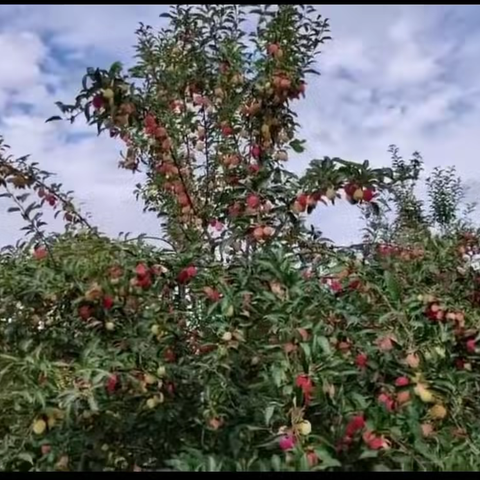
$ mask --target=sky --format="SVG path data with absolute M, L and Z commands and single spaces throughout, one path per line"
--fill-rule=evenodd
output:
M 454 165 L 469 188 L 468 201 L 480 201 L 480 163 L 476 157 L 480 144 L 480 61 L 480 5 L 321 5 L 318 11 L 330 19 L 333 41 L 326 45 L 317 65 L 323 75 L 309 83 L 307 97 L 297 108 L 303 128 L 301 133 L 308 143 L 307 155 L 290 159 L 290 168 L 300 173 L 307 164 L 306 159 L 334 156 L 357 161 L 368 159 L 376 166 L 389 164 L 388 145 L 397 144 L 406 158 L 416 149 L 424 156 L 426 175 L 436 166 Z M 158 15 L 167 7 L 159 5 L 0 5 L 0 132 L 17 156 L 28 154 L 46 170 L 55 172 L 66 189 L 74 191 L 84 210 L 92 212 L 94 222 L 108 235 L 117 236 L 121 231 L 158 236 L 162 234 L 156 217 L 145 214 L 132 193 L 138 177 L 117 168 L 120 145 L 103 136 L 99 137 L 81 122 L 72 126 L 58 122 L 46 124 L 45 119 L 58 113 L 54 101 L 71 101 L 80 87 L 80 80 L 87 66 L 105 67 L 117 60 L 131 62 L 136 29 L 140 21 L 155 26 L 162 25 Z M 356 209 L 343 202 L 335 207 L 319 207 L 312 219 L 326 236 L 342 244 L 359 241 L 362 224 Z M 21 221 L 13 214 L 7 214 L 8 203 L 0 198 L 0 246 L 14 243 L 22 236 Z

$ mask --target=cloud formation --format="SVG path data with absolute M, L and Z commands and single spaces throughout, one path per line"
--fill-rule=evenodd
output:
M 298 108 L 303 128 L 302 136 L 308 140 L 308 157 L 337 156 L 359 161 L 369 158 L 376 166 L 389 162 L 387 148 L 392 143 L 399 145 L 405 156 L 418 149 L 424 156 L 427 172 L 436 166 L 456 165 L 458 171 L 471 186 L 479 182 L 480 165 L 476 160 L 480 139 L 480 98 L 478 52 L 480 45 L 480 6 L 324 5 L 319 11 L 331 20 L 334 41 L 326 45 L 319 64 L 322 76 L 310 82 L 307 98 Z M 121 231 L 159 235 L 159 224 L 154 217 L 144 214 L 131 193 L 138 179 L 116 168 L 120 146 L 107 138 L 99 138 L 80 123 L 74 126 L 44 123 L 45 118 L 55 114 L 54 100 L 71 100 L 79 86 L 79 80 L 87 66 L 105 66 L 116 60 L 130 61 L 135 38 L 134 32 L 140 22 L 160 26 L 158 15 L 165 6 L 128 5 L 38 5 L 11 5 L 0 8 L 0 54 L 4 66 L 0 75 L 0 131 L 17 155 L 29 154 L 47 170 L 56 172 L 66 188 L 74 190 L 86 209 L 93 213 L 95 222 L 109 235 L 116 235 Z M 313 218 L 327 236 L 344 244 L 358 239 L 361 223 L 355 209 L 345 203 L 333 208 L 320 208 Z M 14 242 L 21 236 L 20 223 L 13 215 L 5 215 L 5 201 L 0 201 L 0 245 Z M 307 163 L 303 155 L 291 167 L 300 171 Z M 469 200 L 479 200 L 473 187 L 469 193 Z

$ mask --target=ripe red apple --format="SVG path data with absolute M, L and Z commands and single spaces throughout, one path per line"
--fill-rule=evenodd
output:
M 137 265 L 135 269 L 135 272 L 138 277 L 142 277 L 147 275 L 149 273 L 149 269 L 148 268 L 145 264 L 141 263 Z
M 400 387 L 404 387 L 409 385 L 410 383 L 409 379 L 406 377 L 400 377 L 395 380 L 395 386 Z
M 410 401 L 411 397 L 410 392 L 407 390 L 403 390 L 405 391 L 398 392 L 396 396 L 396 400 L 399 406 L 400 404 L 400 406 Z
M 155 130 L 155 137 L 158 139 L 165 139 L 167 136 L 168 135 L 166 129 L 163 127 L 157 127 Z
M 236 202 L 228 208 L 228 215 L 232 218 L 233 218 L 237 217 L 240 213 L 241 209 L 241 205 L 237 202 Z
M 87 320 L 92 316 L 92 311 L 91 307 L 87 305 L 84 305 L 80 307 L 79 306 L 78 313 L 81 319 L 86 321 Z
M 354 192 L 356 191 L 358 187 L 353 183 L 347 183 L 344 187 L 345 194 L 351 197 L 353 197 Z
M 247 206 L 251 209 L 255 209 L 259 207 L 260 203 L 260 199 L 257 195 L 253 194 L 252 194 L 248 196 L 246 202 Z
M 175 362 L 176 358 L 176 354 L 175 353 L 172 349 L 168 348 L 164 353 L 164 355 L 163 355 L 166 362 L 171 363 Z
M 289 90 L 291 87 L 291 80 L 288 78 L 285 77 L 280 79 L 279 87 L 283 90 Z
M 111 374 L 107 381 L 106 387 L 107 391 L 109 394 L 113 394 L 115 392 L 118 382 L 118 376 L 115 374 Z
M 170 139 L 169 138 L 165 138 L 162 142 L 161 147 L 163 151 L 168 152 L 172 149 L 172 143 Z
M 256 227 L 253 231 L 253 237 L 258 241 L 262 240 L 264 235 L 263 228 L 264 227 L 258 226 L 260 227 Z
M 36 260 L 40 260 L 45 258 L 48 256 L 48 252 L 46 248 L 42 246 L 40 246 L 34 250 L 33 255 Z
M 195 266 L 191 265 L 181 270 L 177 278 L 178 282 L 183 284 L 188 282 L 194 278 L 197 274 L 197 270 Z
M 48 455 L 51 451 L 52 450 L 51 445 L 47 444 L 41 446 L 41 454 L 45 456 L 46 455 Z
M 260 169 L 259 165 L 255 163 L 256 164 L 250 164 L 248 168 L 249 173 L 253 175 L 257 174 L 258 173 Z
M 190 206 L 190 202 L 189 197 L 185 194 L 180 194 L 178 197 L 178 201 L 181 206 L 183 207 Z
M 298 200 L 295 200 L 292 207 L 293 212 L 298 213 L 302 213 L 305 211 L 306 207 L 307 206 L 302 205 Z
M 152 280 L 150 274 L 141 277 L 137 277 L 135 280 L 135 285 L 145 290 L 146 290 L 152 286 Z
M 110 310 L 113 306 L 114 305 L 114 301 L 112 297 L 108 296 L 105 296 L 103 300 L 103 305 L 106 310 Z
M 272 227 L 270 226 L 267 226 L 263 227 L 263 236 L 266 238 L 272 237 L 274 235 L 275 231 L 276 230 Z
M 95 96 L 92 101 L 92 106 L 93 106 L 95 110 L 97 110 L 101 109 L 104 105 L 104 99 L 102 95 L 99 94 Z
M 375 193 L 373 189 L 369 188 L 366 188 L 363 192 L 363 199 L 364 201 L 369 202 L 373 199 Z
M 54 207 L 56 204 L 57 200 L 55 196 L 55 195 L 49 193 L 45 195 L 45 199 L 49 204 L 50 206 Z
M 279 45 L 276 43 L 272 43 L 267 46 L 267 53 L 271 56 L 276 57 L 281 50 Z
M 209 300 L 213 302 L 216 302 L 220 300 L 221 296 L 219 292 L 211 287 L 206 286 L 203 290 Z
M 261 154 L 261 150 L 259 146 L 257 145 L 255 145 L 251 147 L 251 152 L 250 152 L 253 158 L 257 159 L 259 158 Z
M 222 135 L 225 137 L 231 136 L 234 132 L 233 128 L 229 125 L 228 124 L 224 124 L 223 126 L 222 124 L 221 131 Z
M 357 355 L 355 359 L 355 362 L 358 367 L 362 369 L 366 368 L 368 362 L 368 358 L 366 354 L 362 353 L 361 353 Z
M 306 208 L 308 204 L 309 197 L 307 194 L 303 193 L 302 193 L 297 196 L 297 200 L 302 207 Z
M 378 401 L 384 405 L 388 412 L 389 411 L 393 411 L 394 409 L 394 401 L 391 397 L 391 396 L 385 393 L 383 393 L 378 396 Z

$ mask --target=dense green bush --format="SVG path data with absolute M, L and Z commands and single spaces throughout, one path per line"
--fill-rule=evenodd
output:
M 171 8 L 168 28 L 158 34 L 143 25 L 138 32 L 138 64 L 127 73 L 116 63 L 109 70 L 89 69 L 74 105 L 59 104 L 68 120 L 83 115 L 102 132 L 123 138 L 127 149 L 120 166 L 148 174 L 136 193 L 161 219 L 168 248 L 153 247 L 142 240 L 110 240 L 102 235 L 75 209 L 72 199 L 34 165 L 9 157 L 5 146 L 0 163 L 2 187 L 26 222 L 30 241 L 2 254 L 0 273 L 0 346 L 1 470 L 25 471 L 192 470 L 213 471 L 326 470 L 475 470 L 479 468 L 478 356 L 476 347 L 479 299 L 475 275 L 462 256 L 477 240 L 450 211 L 441 237 L 430 232 L 431 222 L 412 192 L 421 161 L 403 162 L 395 149 L 392 168 L 379 169 L 338 159 L 313 160 L 301 177 L 286 169 L 286 160 L 303 150 L 291 104 L 306 91 L 317 48 L 328 39 L 328 23 L 306 6 L 177 6 Z M 361 260 L 336 251 L 304 225 L 307 214 L 343 198 L 366 212 L 370 245 L 376 232 L 387 238 Z M 41 215 L 42 207 L 54 208 L 68 224 L 64 234 L 47 235 Z M 388 201 L 398 208 L 393 226 L 381 216 Z M 256 20 L 251 36 L 242 29 L 248 18 Z M 39 201 L 28 204 L 28 192 L 37 194 Z M 431 182 L 433 193 L 442 182 Z

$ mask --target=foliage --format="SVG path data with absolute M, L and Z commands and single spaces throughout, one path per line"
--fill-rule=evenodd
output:
M 479 436 L 477 335 L 479 294 L 476 275 L 463 261 L 465 250 L 478 247 L 474 233 L 453 231 L 440 237 L 431 233 L 412 192 L 422 164 L 418 155 L 405 164 L 393 148 L 393 168 L 378 169 L 337 158 L 314 159 L 301 177 L 285 168 L 304 149 L 292 103 L 304 94 L 318 48 L 328 39 L 328 22 L 304 5 L 180 5 L 170 8 L 169 27 L 158 33 L 143 25 L 138 31 L 137 65 L 126 73 L 118 63 L 107 70 L 89 68 L 73 105 L 57 104 L 70 122 L 82 115 L 100 132 L 123 138 L 126 150 L 120 165 L 133 172 L 143 168 L 148 177 L 136 193 L 161 219 L 168 248 L 153 247 L 141 239 L 110 240 L 91 227 L 58 185 L 47 186 L 48 173 L 1 153 L 2 185 L 27 223 L 31 240 L 5 252 L 0 258 L 0 318 L 0 407 L 6 414 L 0 422 L 0 469 L 13 471 L 71 471 L 176 470 L 189 471 L 416 470 L 477 470 Z M 306 216 L 321 205 L 345 199 L 377 219 L 389 194 L 397 207 L 396 225 L 386 228 L 402 244 L 383 244 L 363 263 L 333 249 L 304 225 Z M 48 235 L 38 214 L 46 203 L 62 212 L 69 226 L 62 235 Z M 40 201 L 26 207 L 16 191 L 25 187 L 39 195 Z

